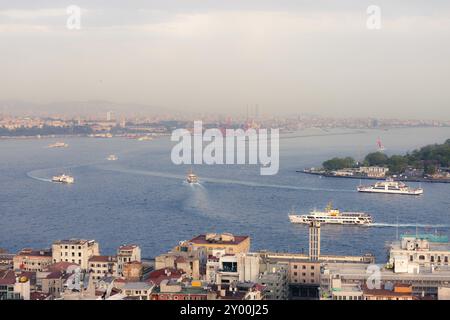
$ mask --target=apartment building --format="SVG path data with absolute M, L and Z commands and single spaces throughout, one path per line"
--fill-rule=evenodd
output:
M 139 246 L 132 244 L 128 244 L 130 245 L 123 245 L 118 248 L 117 253 L 117 271 L 118 275 L 123 275 L 124 266 L 126 263 L 135 262 L 133 261 L 141 262 L 141 250 Z
M 81 269 L 88 270 L 89 266 L 89 259 L 93 256 L 99 256 L 99 244 L 94 240 L 72 239 L 67 240 L 60 240 L 53 243 L 52 248 L 52 257 L 54 263 L 63 262 L 69 262 L 74 263 L 80 265 Z
M 88 269 L 91 280 L 96 281 L 101 279 L 105 277 L 114 276 L 118 276 L 118 266 L 117 257 L 113 256 L 108 256 L 96 255 L 89 258 L 89 267 Z
M 28 271 L 35 272 L 44 270 L 48 266 L 52 263 L 52 252 L 49 250 L 35 250 L 26 248 L 18 252 L 13 258 L 13 266 L 14 270 Z

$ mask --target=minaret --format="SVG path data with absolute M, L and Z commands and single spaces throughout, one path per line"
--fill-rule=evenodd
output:
M 311 261 L 318 261 L 320 256 L 320 223 L 315 221 L 311 223 L 309 229 L 309 257 Z

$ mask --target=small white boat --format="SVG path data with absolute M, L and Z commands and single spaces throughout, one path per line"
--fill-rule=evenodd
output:
M 109 155 L 107 158 L 108 161 L 114 161 L 118 160 L 118 157 L 115 155 Z
M 59 183 L 69 184 L 73 184 L 74 182 L 74 177 L 67 175 L 63 174 L 61 175 L 55 176 L 52 178 L 52 182 Z
M 67 148 L 68 146 L 69 145 L 63 142 L 57 142 L 53 144 L 51 144 L 47 147 L 50 148 Z
M 138 141 L 149 141 L 153 140 L 153 138 L 149 136 L 142 136 L 138 138 Z
M 191 184 L 198 183 L 198 176 L 193 173 L 192 170 L 190 170 L 186 178 L 186 181 Z

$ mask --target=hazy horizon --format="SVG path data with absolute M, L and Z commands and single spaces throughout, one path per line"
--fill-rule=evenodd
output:
M 27 1 L 0 1 L 0 70 L 0 112 L 7 102 L 25 101 L 34 105 L 49 105 L 74 101 L 107 101 L 125 106 L 131 104 L 164 112 L 181 111 L 229 114 L 243 114 L 247 106 L 258 105 L 261 114 L 283 115 L 309 113 L 333 117 L 363 117 L 450 120 L 450 92 L 447 88 L 450 80 L 450 2 L 442 0 L 420 1 L 368 1 L 346 0 L 338 3 L 331 1 L 257 0 L 202 1 L 186 0 L 130 1 Z M 82 8 L 80 31 L 66 29 L 67 14 L 66 9 L 70 4 Z M 381 30 L 370 30 L 366 27 L 367 9 L 371 4 L 381 7 Z M 62 111 L 73 112 L 68 103 Z

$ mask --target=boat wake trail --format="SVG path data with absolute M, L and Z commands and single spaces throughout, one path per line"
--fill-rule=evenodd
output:
M 392 227 L 407 228 L 411 227 L 428 228 L 450 228 L 450 224 L 426 224 L 402 223 L 397 224 L 395 223 L 374 223 L 369 226 L 376 227 Z
M 332 189 L 324 188 L 302 187 L 285 185 L 267 184 L 253 182 L 234 180 L 224 179 L 210 178 L 200 177 L 200 181 L 204 182 L 222 184 L 233 184 L 251 187 L 269 188 L 282 189 L 292 190 L 313 191 L 338 192 L 357 192 L 353 190 Z M 102 170 L 119 172 L 132 174 L 145 175 L 152 176 L 185 180 L 185 176 L 174 174 L 159 172 L 140 170 L 114 167 L 96 166 L 98 168 Z M 203 187 L 205 185 L 200 185 Z
M 126 173 L 137 175 L 145 175 L 150 176 L 167 178 L 176 179 L 180 179 L 184 180 L 185 176 L 167 173 L 150 171 L 143 170 L 129 169 L 124 168 L 120 167 L 114 167 L 96 166 L 96 168 L 106 171 L 108 171 Z
M 42 170 L 37 170 L 29 172 L 26 175 L 31 178 L 39 181 L 46 182 L 52 182 L 52 180 L 50 179 L 37 176 L 35 175 L 39 172 L 46 171 L 48 170 L 46 169 Z
M 52 182 L 52 178 L 48 178 L 50 172 L 57 173 L 54 171 L 58 170 L 61 171 L 90 166 L 93 165 L 100 163 L 98 162 L 94 162 L 90 163 L 78 165 L 59 167 L 50 168 L 44 169 L 40 169 L 27 172 L 26 175 L 30 178 L 40 181 L 45 182 Z
M 203 181 L 211 182 L 212 183 L 235 184 L 252 187 L 270 188 L 281 189 L 295 190 L 310 191 L 315 191 L 338 192 L 356 192 L 352 190 L 334 189 L 324 188 L 302 187 L 286 185 L 266 184 L 253 182 L 233 180 L 224 179 L 206 178 L 202 178 Z

